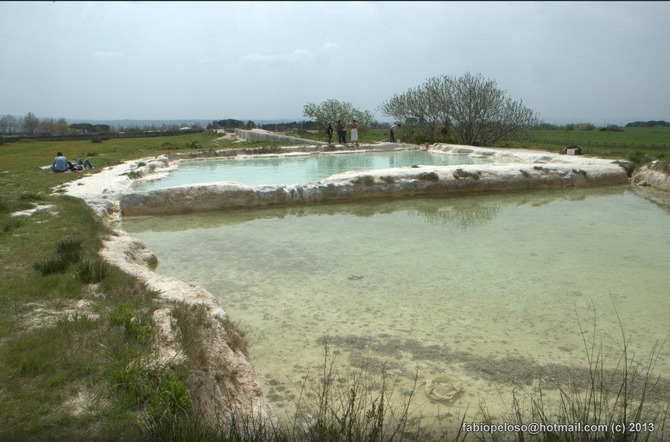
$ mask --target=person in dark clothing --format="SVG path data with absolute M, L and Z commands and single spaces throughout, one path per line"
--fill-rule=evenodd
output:
M 332 140 L 332 137 L 334 130 L 331 123 L 328 123 L 328 125 L 326 129 L 326 133 L 328 137 L 328 144 L 331 144 Z
M 344 144 L 346 144 L 346 124 L 341 120 L 339 120 L 338 123 L 337 127 L 338 133 L 338 142 Z

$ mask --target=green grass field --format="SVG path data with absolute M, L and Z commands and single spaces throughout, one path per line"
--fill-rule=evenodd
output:
M 552 151 L 557 151 L 570 145 L 576 145 L 582 148 L 583 153 L 610 158 L 627 159 L 629 155 L 638 152 L 642 153 L 653 159 L 661 159 L 670 157 L 670 127 L 659 127 L 649 128 L 633 127 L 625 129 L 621 132 L 611 132 L 595 130 L 589 131 L 579 129 L 569 130 L 538 130 L 534 131 L 529 143 L 524 143 L 526 147 Z
M 142 362 L 150 351 L 152 300 L 156 295 L 132 277 L 99 261 L 98 252 L 109 229 L 97 220 L 82 200 L 52 193 L 54 187 L 123 161 L 179 152 L 205 151 L 230 147 L 257 147 L 273 143 L 250 143 L 216 142 L 217 134 L 204 132 L 196 135 L 108 140 L 98 144 L 87 141 L 61 142 L 39 142 L 25 141 L 0 145 L 0 397 L 0 440 L 45 440 L 68 439 L 111 440 L 140 438 L 146 431 L 137 416 L 175 409 L 163 393 L 179 383 L 188 367 L 183 365 L 150 367 Z M 668 157 L 670 128 L 634 128 L 623 132 L 541 131 L 524 147 L 556 151 L 570 144 L 580 145 L 587 153 L 622 159 L 637 151 L 652 159 Z M 89 157 L 97 169 L 75 174 L 54 174 L 40 167 L 50 165 L 57 151 L 61 151 L 71 160 Z M 388 130 L 362 132 L 360 142 L 387 141 Z M 38 204 L 54 206 L 51 210 L 20 217 L 10 216 L 14 212 L 31 208 Z M 326 134 L 311 134 L 322 142 Z

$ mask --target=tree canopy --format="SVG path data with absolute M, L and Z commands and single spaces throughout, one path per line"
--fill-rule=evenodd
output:
M 319 104 L 309 103 L 304 106 L 304 116 L 315 120 L 319 130 L 324 131 L 329 123 L 332 123 L 334 128 L 336 122 L 340 120 L 347 122 L 351 121 L 352 119 L 356 120 L 359 125 L 359 131 L 363 131 L 374 123 L 374 118 L 371 112 L 367 111 L 363 111 L 356 108 L 349 102 L 341 102 L 335 99 L 330 99 Z
M 400 94 L 395 95 L 379 107 L 385 115 L 403 123 L 403 138 L 409 141 L 420 142 L 453 141 L 457 143 L 491 145 L 508 140 L 522 138 L 538 121 L 534 111 L 525 107 L 521 101 L 516 101 L 506 96 L 506 92 L 498 88 L 495 81 L 486 79 L 480 74 L 468 73 L 461 77 L 443 76 L 429 78 L 424 84 Z

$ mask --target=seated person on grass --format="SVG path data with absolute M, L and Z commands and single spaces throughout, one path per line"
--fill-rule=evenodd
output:
M 56 173 L 71 172 L 82 171 L 86 168 L 94 168 L 92 164 L 87 157 L 84 162 L 80 159 L 82 158 L 78 159 L 77 165 L 73 165 L 72 163 L 68 161 L 66 157 L 59 151 L 57 154 L 51 167 L 51 170 Z

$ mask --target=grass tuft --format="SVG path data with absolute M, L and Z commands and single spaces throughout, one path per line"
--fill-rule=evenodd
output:
M 77 273 L 82 283 L 87 284 L 99 283 L 104 280 L 110 266 L 102 259 L 98 257 L 92 261 L 87 261 L 80 263 L 77 269 Z

